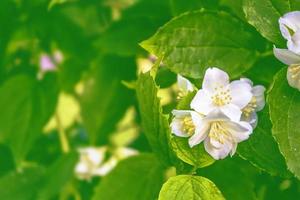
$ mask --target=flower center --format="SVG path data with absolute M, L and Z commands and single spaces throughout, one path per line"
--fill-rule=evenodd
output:
M 182 124 L 183 126 L 183 131 L 186 133 L 190 136 L 192 136 L 194 134 L 195 130 L 195 126 L 193 122 L 191 117 L 189 115 L 188 117 L 184 117 L 183 120 Z
M 222 85 L 218 87 L 214 88 L 215 92 L 214 95 L 211 96 L 212 102 L 217 106 L 223 106 L 230 103 L 232 99 L 231 95 L 230 94 L 230 90 L 228 89 L 225 90 Z
M 211 125 L 210 130 L 208 136 L 213 139 L 217 141 L 222 144 L 224 144 L 226 140 L 233 140 L 230 138 L 232 138 L 229 131 L 223 127 L 221 122 L 213 122 Z
M 300 73 L 300 65 L 298 64 L 294 64 L 296 65 L 290 65 L 288 69 L 288 70 L 291 74 L 291 78 L 293 79 L 297 79 L 299 77 Z
M 244 115 L 248 118 L 255 110 L 257 106 L 257 101 L 256 97 L 253 96 L 251 100 L 245 108 L 244 107 L 242 111 Z

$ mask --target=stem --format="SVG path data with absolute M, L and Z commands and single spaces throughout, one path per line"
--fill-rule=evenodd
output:
M 56 112 L 55 117 L 57 125 L 57 126 L 59 137 L 60 142 L 62 151 L 64 153 L 68 153 L 70 150 L 68 139 L 66 135 L 65 131 L 61 123 L 61 122 L 58 112 Z

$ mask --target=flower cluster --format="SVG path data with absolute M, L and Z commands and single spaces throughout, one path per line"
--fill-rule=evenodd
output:
M 277 58 L 278 59 L 285 64 L 289 65 L 287 73 L 287 78 L 289 85 L 300 90 L 300 11 L 295 11 L 293 12 L 289 12 L 279 19 L 280 30 L 282 35 L 287 41 L 287 49 L 281 49 L 274 47 L 273 52 L 274 50 L 274 54 Z
M 250 80 L 245 78 L 230 82 L 229 77 L 227 73 L 217 68 L 210 68 L 206 71 L 202 85 L 202 89 L 198 90 L 190 104 L 191 110 L 173 110 L 174 117 L 170 125 L 173 134 L 180 137 L 187 137 L 190 148 L 203 142 L 206 151 L 215 159 L 222 159 L 230 154 L 231 156 L 235 153 L 238 143 L 247 139 L 257 125 L 257 116 L 256 112 L 262 110 L 265 104 L 264 95 L 265 88 L 262 86 L 254 86 Z M 188 80 L 178 75 L 178 85 L 180 89 L 180 96 L 197 89 Z

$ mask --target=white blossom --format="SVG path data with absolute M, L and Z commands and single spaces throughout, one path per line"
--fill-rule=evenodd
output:
M 171 123 L 171 130 L 176 136 L 183 137 L 189 137 L 193 135 L 194 135 L 195 131 L 198 131 L 199 123 L 201 121 L 202 117 L 200 114 L 194 111 L 188 110 L 173 110 L 172 113 L 174 117 Z
M 289 50 L 295 53 L 299 54 L 300 52 L 300 11 L 294 11 L 286 14 L 279 19 L 280 30 L 282 35 L 287 41 L 287 46 Z
M 239 121 L 242 113 L 242 109 L 251 101 L 253 95 L 251 91 L 253 87 L 246 82 L 238 80 L 229 82 L 229 77 L 227 73 L 217 68 L 210 68 L 206 70 L 203 82 L 202 87 L 197 93 L 191 103 L 191 108 L 200 113 L 206 115 L 215 110 L 219 110 L 222 112 L 232 120 L 235 121 Z
M 256 112 L 260 111 L 264 108 L 265 104 L 265 98 L 264 94 L 265 90 L 266 90 L 264 86 L 260 85 L 253 86 L 253 82 L 249 79 L 245 78 L 241 78 L 240 80 L 246 82 L 250 85 L 251 85 L 252 89 L 251 91 L 253 95 L 251 100 L 248 104 L 242 111 L 243 112 L 242 115 L 241 120 L 249 122 L 252 126 L 254 128 L 256 127 L 257 123 L 257 114 Z
M 178 74 L 177 77 L 177 84 L 179 89 L 179 93 L 178 96 L 181 97 L 186 96 L 189 92 L 193 92 L 194 90 L 194 86 L 189 80 Z
M 252 132 L 252 128 L 250 124 L 246 122 L 237 122 L 233 121 L 221 112 L 217 110 L 214 110 L 206 116 L 197 115 L 197 120 L 191 119 L 191 114 L 194 111 L 191 111 L 189 116 L 187 111 L 182 112 L 175 111 L 175 117 L 172 124 L 176 118 L 181 119 L 180 126 L 179 126 L 171 131 L 176 135 L 182 137 L 189 137 L 189 143 L 190 147 L 193 147 L 204 141 L 204 146 L 206 151 L 216 160 L 225 158 L 229 153 L 231 156 L 235 153 L 238 143 L 247 139 Z M 184 126 L 185 124 L 186 117 L 188 117 L 187 124 L 188 129 Z M 181 127 L 180 131 L 178 133 L 178 127 Z M 178 115 L 181 115 L 181 118 L 178 118 Z M 190 130 L 189 127 L 194 127 Z
M 93 177 L 96 176 L 103 176 L 110 172 L 117 164 L 120 160 L 137 154 L 138 152 L 135 150 L 129 148 L 123 147 L 119 147 L 113 151 L 113 153 L 108 159 L 104 158 L 108 151 L 108 148 L 105 146 L 101 147 L 91 147 L 81 148 L 78 150 L 80 155 L 79 161 L 75 167 L 75 173 L 78 179 L 89 180 Z
M 280 30 L 282 34 L 282 35 L 287 41 L 287 48 L 289 49 L 281 49 L 274 47 L 273 50 L 275 57 L 279 60 L 285 64 L 289 66 L 287 72 L 287 79 L 290 86 L 299 90 L 300 90 L 300 11 L 294 11 L 286 14 L 282 17 L 279 20 Z

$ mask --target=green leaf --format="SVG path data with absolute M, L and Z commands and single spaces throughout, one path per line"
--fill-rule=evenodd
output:
M 123 200 L 154 200 L 158 195 L 160 189 L 163 182 L 163 177 L 164 171 L 156 157 L 150 154 L 143 154 L 136 156 L 132 157 L 120 162 L 114 170 L 106 176 L 96 188 L 94 197 L 91 199 L 98 200 L 103 199 L 116 200 L 120 200 L 120 198 Z
M 160 192 L 158 200 L 186 200 L 190 199 L 197 200 L 224 200 L 224 198 L 219 190 L 215 185 L 215 184 L 206 178 L 198 176 L 186 175 L 180 175 L 171 178 L 164 184 Z
M 163 63 L 174 72 L 193 78 L 198 78 L 202 77 L 206 69 L 210 66 L 217 66 L 228 72 L 232 77 L 236 77 L 251 67 L 256 60 L 257 52 L 260 48 L 259 44 L 264 44 L 260 36 L 248 30 L 244 23 L 238 20 L 229 14 L 222 12 L 198 11 L 189 12 L 174 18 L 158 30 L 156 34 L 147 40 L 142 42 L 141 46 L 151 53 L 163 59 Z
M 192 148 L 188 145 L 188 141 L 186 138 L 182 138 L 174 136 L 172 136 L 171 140 L 172 150 L 174 151 L 178 158 L 187 163 L 197 168 L 200 168 L 205 167 L 211 165 L 215 161 L 205 150 L 203 144 L 198 145 Z
M 123 80 L 128 81 L 135 79 L 136 67 L 135 62 L 133 58 L 128 58 L 115 56 L 111 56 L 102 57 L 99 62 L 95 63 L 92 69 L 87 76 L 84 85 L 84 91 L 80 97 L 81 111 L 84 125 L 87 129 L 90 138 L 90 142 L 94 144 L 97 143 L 105 143 L 108 139 L 108 134 L 114 130 L 116 124 L 123 115 L 128 106 L 133 103 L 134 92 L 125 87 L 122 83 Z
M 41 188 L 39 190 L 37 195 L 37 199 L 40 200 L 45 200 L 50 199 L 59 193 L 61 190 L 66 184 L 73 176 L 74 172 L 74 168 L 77 161 L 77 153 L 73 152 L 62 156 L 48 168 L 42 180 Z
M 246 159 L 259 168 L 266 171 L 272 175 L 276 175 L 285 176 L 289 175 L 285 161 L 279 150 L 278 146 L 273 137 L 271 130 L 272 126 L 267 107 L 259 113 L 258 120 L 258 124 L 254 131 L 249 139 L 239 144 L 237 152 L 242 158 Z
M 38 81 L 26 75 L 18 75 L 9 79 L 0 86 L 0 92 L 1 96 L 0 101 L 0 108 L 1 112 L 0 117 L 0 141 L 4 142 L 9 145 L 18 164 L 23 160 L 33 143 L 41 133 L 43 127 L 55 110 L 56 102 L 57 102 L 58 90 L 55 77 L 51 75 L 45 77 L 44 81 Z
M 246 21 L 245 16 L 245 15 L 242 8 L 243 4 L 243 0 L 220 0 L 220 5 L 224 6 L 225 8 L 229 8 L 232 13 L 241 19 L 241 20 Z
M 300 178 L 300 150 L 300 126 L 299 121 L 300 117 L 299 113 L 300 107 L 300 95 L 299 91 L 290 87 L 286 79 L 286 69 L 282 69 L 282 70 L 278 72 L 274 79 L 273 87 L 269 93 L 267 100 L 269 104 L 270 113 L 272 124 L 273 124 L 272 133 L 279 145 L 279 148 L 285 158 L 287 163 L 288 169 L 296 175 L 296 177 Z
M 243 0 L 243 8 L 247 21 L 257 29 L 260 34 L 270 41 L 278 45 L 284 45 L 284 41 L 279 29 L 279 25 L 278 21 L 281 16 L 290 10 L 290 1 L 272 0 Z
M 200 169 L 198 174 L 206 177 L 213 181 L 216 185 L 222 192 L 226 199 L 235 200 L 254 200 L 256 195 L 254 191 L 255 189 L 255 182 L 257 174 L 256 169 L 247 162 L 238 157 L 232 157 L 234 158 L 229 158 L 222 160 L 220 160 L 213 165 L 207 168 Z
M 187 1 L 183 0 L 170 0 L 170 4 L 172 11 L 173 15 L 175 16 L 184 12 L 196 10 L 203 8 L 212 9 L 216 9 L 218 5 L 218 0 L 208 0 L 210 1 L 204 0 L 191 0 Z
M 44 171 L 40 168 L 37 167 L 33 168 L 24 169 L 20 172 L 12 172 L 6 175 L 0 179 L 0 186 L 1 190 L 0 195 L 0 199 L 6 200 L 30 200 L 35 199 L 35 195 L 38 191 L 41 178 L 44 174 Z
M 168 20 L 170 19 L 171 15 L 168 10 L 167 4 L 165 1 L 155 0 L 149 1 L 145 0 L 141 0 L 141 1 L 124 11 L 122 18 L 114 23 L 102 34 L 96 42 L 96 46 L 101 52 L 106 53 L 112 53 L 123 56 L 130 56 L 138 54 L 144 52 L 142 48 L 137 44 L 145 38 L 150 37 L 156 30 Z
M 151 146 L 153 151 L 155 152 L 162 162 L 166 164 L 170 164 L 172 160 L 172 155 L 170 151 L 169 144 L 169 138 L 171 134 L 168 121 L 168 117 L 162 113 L 162 108 L 160 104 L 160 100 L 157 96 L 158 88 L 153 78 L 150 74 L 150 72 L 144 74 L 140 74 L 140 75 L 137 81 L 137 85 L 136 89 L 137 97 L 139 104 L 139 109 L 141 116 L 143 129 L 149 142 Z

